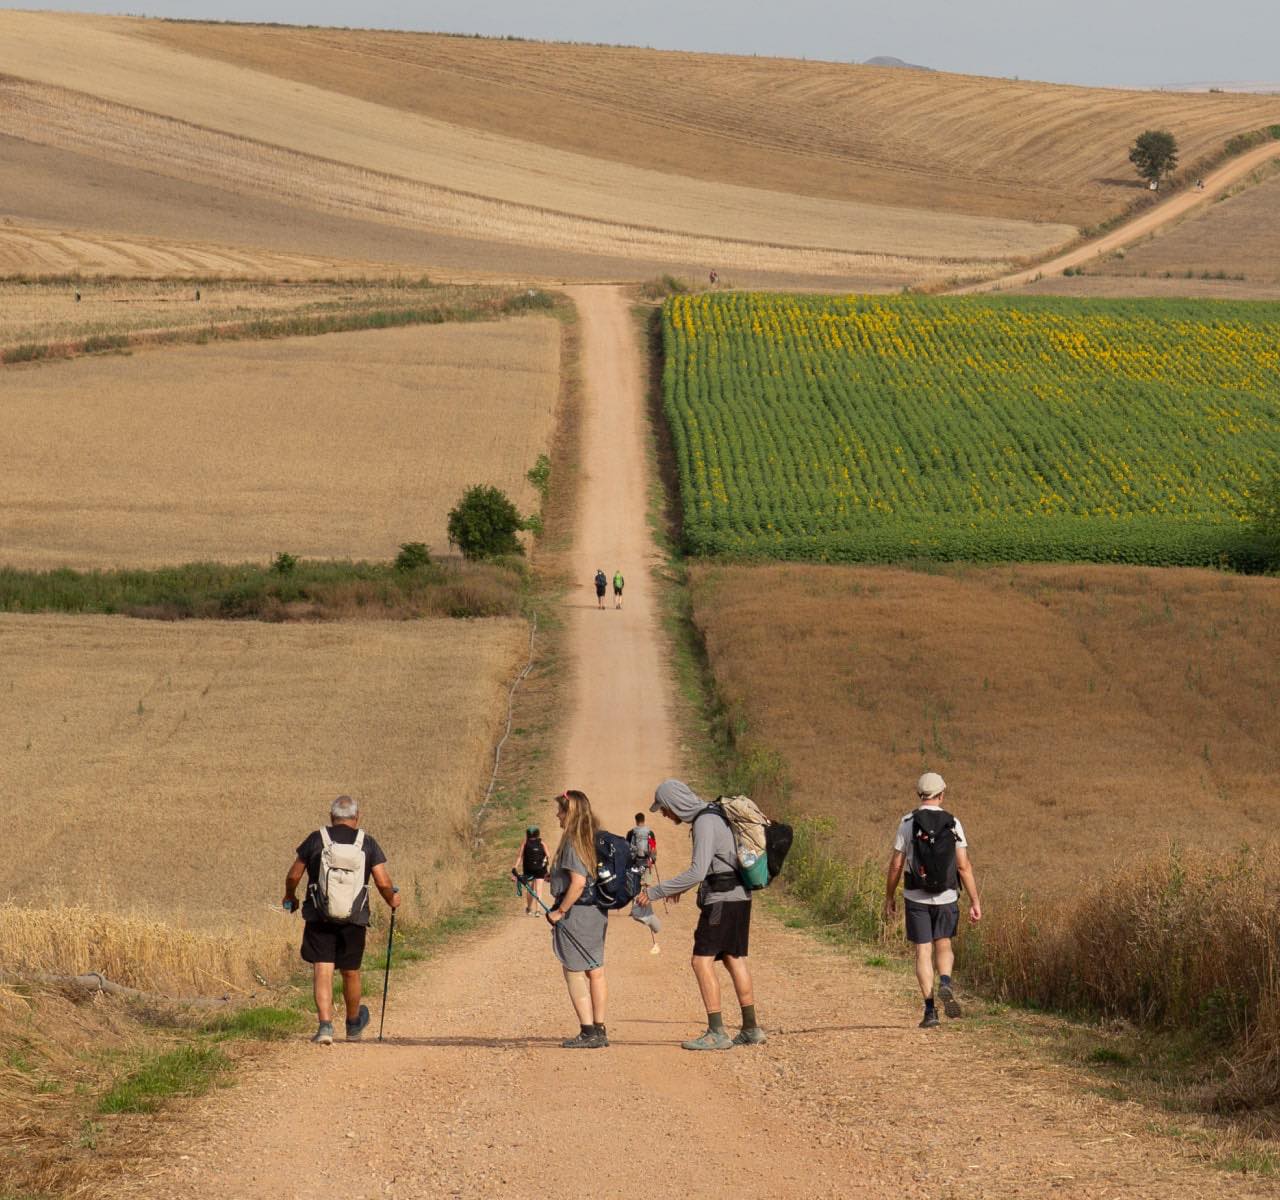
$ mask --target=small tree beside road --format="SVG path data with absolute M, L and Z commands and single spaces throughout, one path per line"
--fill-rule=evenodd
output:
M 524 552 L 516 533 L 526 526 L 511 500 L 499 488 L 477 484 L 467 490 L 458 504 L 448 515 L 447 531 L 450 543 L 456 545 L 466 559 L 483 559 Z
M 1138 136 L 1129 153 L 1129 159 L 1134 165 L 1139 175 L 1156 186 L 1174 170 L 1178 160 L 1178 150 L 1175 136 L 1168 130 L 1146 130 Z

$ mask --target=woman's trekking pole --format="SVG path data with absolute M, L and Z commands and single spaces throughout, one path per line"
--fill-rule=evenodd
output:
M 569 929 L 562 926 L 555 926 L 560 929 L 568 940 L 588 962 L 595 962 L 594 956 L 588 953 L 579 941 Z M 517 885 L 518 889 L 522 887 L 526 889 L 541 908 L 544 915 L 548 915 L 552 911 L 530 887 L 527 883 L 519 878 L 513 867 L 512 873 L 517 879 Z
M 390 922 L 388 931 L 386 961 L 384 971 L 384 991 L 382 1001 L 379 1030 L 378 1041 L 382 1043 L 389 981 L 389 973 L 391 962 L 395 923 L 396 910 L 392 908 Z M 398 893 L 399 889 L 395 887 L 392 892 Z

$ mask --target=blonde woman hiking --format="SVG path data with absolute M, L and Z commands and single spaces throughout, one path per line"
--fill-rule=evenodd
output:
M 555 902 L 547 918 L 553 928 L 552 947 L 562 967 L 572 1005 L 580 1023 L 580 1034 L 561 1043 L 564 1048 L 602 1049 L 608 1045 L 605 1017 L 607 989 L 604 967 L 604 946 L 608 925 L 608 912 L 589 901 L 579 902 L 594 879 L 596 867 L 596 836 L 598 828 L 588 797 L 579 790 L 567 790 L 557 798 L 557 821 L 563 833 L 552 862 L 551 892 Z

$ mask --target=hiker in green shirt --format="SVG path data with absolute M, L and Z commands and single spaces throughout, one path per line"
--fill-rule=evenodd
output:
M 622 609 L 623 597 L 624 578 L 621 570 L 615 570 L 613 577 L 612 584 L 615 609 Z

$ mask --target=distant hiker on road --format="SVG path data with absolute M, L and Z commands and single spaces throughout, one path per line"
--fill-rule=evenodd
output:
M 633 829 L 628 833 L 627 838 L 631 851 L 633 861 L 641 865 L 643 870 L 642 881 L 647 882 L 651 878 L 656 858 L 656 838 L 654 832 L 647 826 L 643 813 L 636 813 L 634 819 L 635 823 Z
M 371 879 L 392 910 L 400 906 L 400 896 L 394 891 L 383 850 L 372 836 L 359 829 L 359 808 L 356 800 L 343 794 L 331 804 L 331 825 L 311 833 L 296 849 L 295 860 L 286 877 L 283 907 L 290 912 L 297 910 L 296 890 L 305 871 L 309 881 L 302 909 L 304 930 L 300 956 L 313 966 L 313 986 L 319 1026 L 311 1041 L 325 1045 L 333 1043 L 333 976 L 335 967 L 341 974 L 346 1013 L 346 1037 L 351 1040 L 359 1039 L 370 1019 L 369 1008 L 361 1002 L 360 972 L 370 915 L 368 884 Z
M 709 280 L 710 286 L 714 288 L 718 282 L 718 274 L 716 270 L 712 269 L 709 273 Z
M 608 582 L 606 577 L 602 569 L 598 569 L 594 578 L 594 583 L 598 604 L 598 608 L 603 610 L 605 606 L 604 598 Z
M 903 817 L 898 826 L 887 871 L 884 920 L 894 919 L 896 889 L 906 867 L 904 898 L 906 937 L 915 947 L 915 972 L 925 1003 L 921 1029 L 939 1026 L 933 990 L 934 961 L 938 971 L 938 992 L 948 1018 L 960 1017 L 961 1011 L 954 994 L 952 975 L 954 956 L 952 941 L 959 923 L 958 884 L 962 883 L 970 898 L 969 917 L 976 924 L 983 916 L 976 881 L 967 852 L 967 842 L 961 822 L 943 808 L 946 784 L 938 773 L 928 772 L 920 776 L 916 786 L 917 808 Z
M 679 780 L 668 780 L 658 786 L 650 812 L 659 812 L 673 822 L 692 826 L 692 862 L 684 872 L 664 882 L 641 890 L 636 901 L 644 906 L 662 898 L 675 898 L 696 885 L 701 916 L 695 931 L 691 964 L 707 1014 L 707 1031 L 701 1036 L 681 1043 L 688 1050 L 728 1050 L 737 1045 L 755 1045 L 767 1040 L 757 1021 L 752 981 L 747 961 L 752 900 L 739 879 L 734 838 L 728 822 Z M 720 984 L 714 963 L 722 961 L 730 976 L 741 1008 L 743 1026 L 732 1040 L 726 1033 L 723 1022 Z
M 542 882 L 549 877 L 549 865 L 548 854 L 540 835 L 539 827 L 530 825 L 526 830 L 526 835 L 519 848 L 513 866 L 521 882 L 525 883 L 526 916 L 540 916 L 541 908 L 535 909 L 535 898 L 542 903 Z
M 623 605 L 623 598 L 624 578 L 621 570 L 615 570 L 612 581 L 614 604 L 615 609 L 621 609 Z
M 592 902 L 577 903 L 595 876 L 597 823 L 587 796 L 579 790 L 568 790 L 557 798 L 557 821 L 563 832 L 552 863 L 551 890 L 555 902 L 547 918 L 553 929 L 553 950 L 562 967 L 571 1002 L 580 1023 L 580 1034 L 561 1043 L 564 1048 L 602 1048 L 608 1045 L 605 1015 L 607 988 L 604 967 L 604 945 L 608 927 L 608 913 Z

